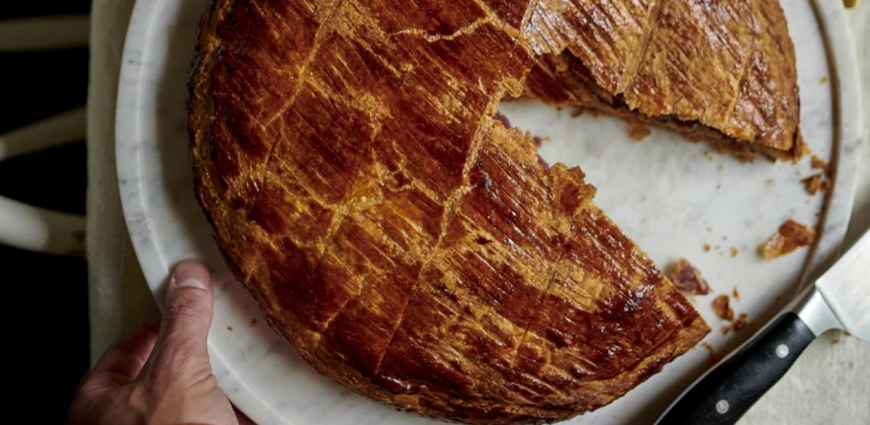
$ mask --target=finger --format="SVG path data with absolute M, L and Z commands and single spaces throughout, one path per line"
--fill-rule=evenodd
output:
M 160 323 L 160 317 L 149 320 L 134 332 L 120 340 L 108 348 L 98 361 L 86 383 L 91 384 L 105 385 L 113 382 L 120 383 L 133 380 L 139 373 L 148 359 L 157 339 Z
M 157 351 L 164 356 L 172 357 L 182 355 L 192 359 L 201 358 L 207 361 L 207 338 L 212 319 L 213 309 L 213 289 L 209 271 L 202 263 L 190 261 L 184 261 L 177 266 L 170 281 L 164 302 L 163 315 Z M 176 362 L 180 359 L 163 359 Z

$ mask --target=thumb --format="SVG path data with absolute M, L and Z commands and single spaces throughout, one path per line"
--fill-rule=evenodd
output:
M 184 261 L 177 266 L 169 282 L 164 303 L 162 322 L 158 342 L 159 348 L 164 351 L 169 351 L 160 354 L 172 356 L 176 354 L 182 354 L 188 360 L 201 358 L 207 360 L 207 338 L 213 315 L 213 287 L 209 271 L 203 264 L 193 261 Z M 171 359 L 178 362 L 184 359 Z

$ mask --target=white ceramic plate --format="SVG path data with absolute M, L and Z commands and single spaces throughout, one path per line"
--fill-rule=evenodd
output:
M 799 180 L 813 174 L 808 158 L 796 165 L 763 161 L 741 163 L 729 156 L 706 153 L 708 145 L 689 143 L 671 132 L 656 130 L 643 142 L 630 142 L 623 121 L 586 114 L 572 119 L 569 112 L 527 102 L 504 104 L 502 110 L 514 124 L 546 139 L 540 151 L 545 160 L 583 166 L 589 181 L 599 187 L 597 202 L 663 268 L 682 255 L 701 269 L 717 294 L 739 291 L 742 297 L 731 300 L 736 313 L 747 313 L 751 326 L 742 332 L 723 335 L 710 306 L 713 295 L 692 300 L 714 330 L 706 340 L 718 353 L 739 344 L 773 315 L 836 254 L 847 226 L 853 197 L 861 119 L 857 70 L 848 27 L 840 2 L 827 0 L 782 0 L 796 49 L 801 98 L 801 128 L 812 151 L 837 167 L 837 180 L 827 196 L 808 196 Z M 312 370 L 267 326 L 254 305 L 225 268 L 192 192 L 185 123 L 185 95 L 197 22 L 207 0 L 137 0 L 124 51 L 117 115 L 117 162 L 121 196 L 131 237 L 150 287 L 158 298 L 172 265 L 186 258 L 201 258 L 217 271 L 216 314 L 209 342 L 213 366 L 220 383 L 234 403 L 261 425 L 278 424 L 382 425 L 431 423 L 426 419 L 399 412 L 350 393 Z M 709 352 L 696 348 L 613 404 L 568 422 L 606 425 L 651 423 L 678 393 L 709 366 Z M 821 239 L 813 250 L 806 248 L 775 261 L 761 261 L 755 250 L 788 217 L 809 225 L 820 223 Z

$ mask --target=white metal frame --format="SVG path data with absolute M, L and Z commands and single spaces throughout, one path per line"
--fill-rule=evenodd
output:
M 23 249 L 59 255 L 84 256 L 85 220 L 83 216 L 58 212 L 36 207 L 0 196 L 0 243 Z M 0 53 L 48 50 L 88 46 L 90 24 L 88 15 L 54 16 L 6 21 L 0 21 Z M 86 135 L 86 107 L 82 106 L 4 134 L 0 135 L 0 161 L 26 154 L 41 151 L 84 139 Z

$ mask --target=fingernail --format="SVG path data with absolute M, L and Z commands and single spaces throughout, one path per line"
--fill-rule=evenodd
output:
M 190 261 L 185 261 L 178 264 L 172 274 L 170 284 L 178 288 L 193 288 L 206 290 L 210 289 L 211 282 L 209 272 L 207 268 L 202 263 Z
M 202 290 L 208 289 L 204 282 L 194 278 L 188 278 L 177 284 L 180 287 L 190 287 L 200 289 L 204 289 Z

